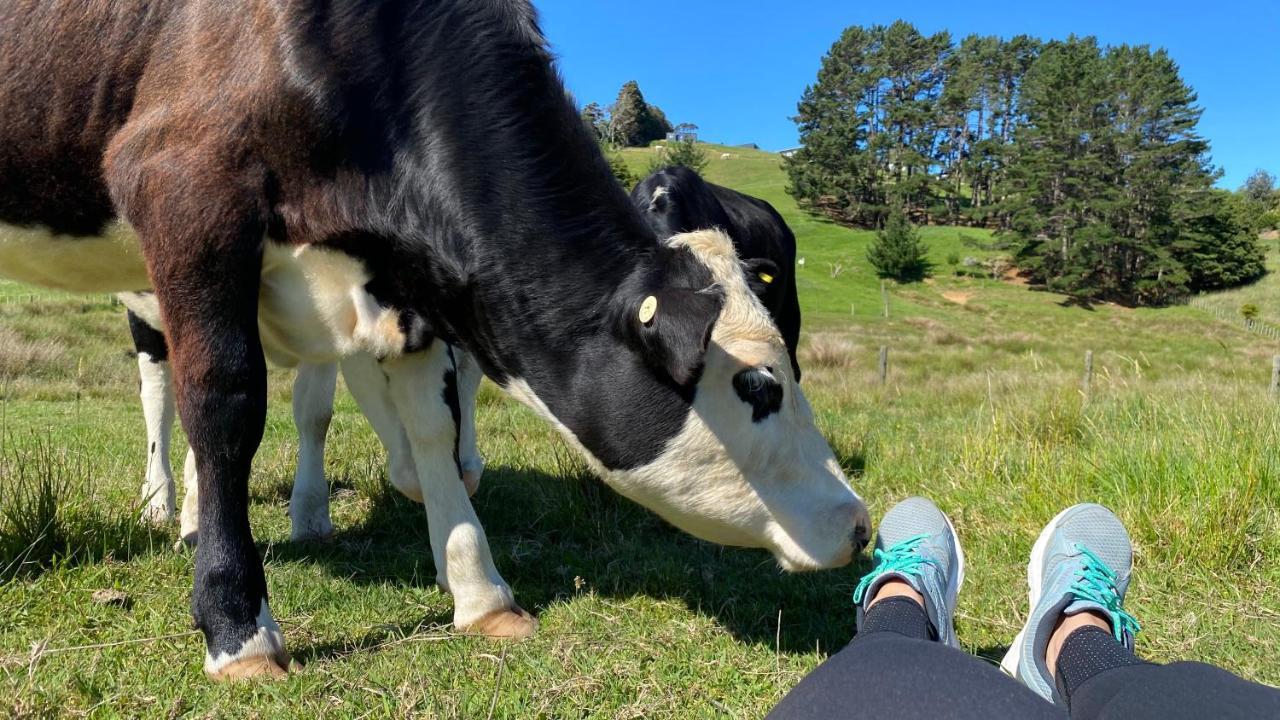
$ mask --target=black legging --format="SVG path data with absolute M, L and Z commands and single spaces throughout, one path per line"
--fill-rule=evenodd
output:
M 1280 690 L 1248 682 L 1216 667 L 1192 662 L 1158 665 L 1140 661 L 1102 629 L 1090 627 L 1073 632 L 1064 643 L 1058 662 L 1058 688 L 1068 707 L 1055 706 L 987 662 L 931 640 L 928 620 L 918 604 L 902 597 L 880 601 L 866 613 L 861 633 L 845 648 L 808 675 L 768 716 L 779 719 L 824 718 L 935 719 L 950 718 L 961 720 L 998 718 L 1074 720 L 1144 720 L 1280 718 Z

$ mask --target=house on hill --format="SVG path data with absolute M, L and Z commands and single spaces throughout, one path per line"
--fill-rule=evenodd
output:
M 698 142 L 698 133 L 694 130 L 682 129 L 679 128 L 666 134 L 666 140 L 669 142 Z

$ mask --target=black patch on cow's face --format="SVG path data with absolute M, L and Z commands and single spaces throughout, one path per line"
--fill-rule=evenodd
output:
M 732 384 L 740 399 L 752 407 L 752 422 L 759 422 L 780 410 L 783 397 L 783 389 L 781 383 L 775 377 L 773 368 L 765 366 L 756 368 L 749 368 L 734 375 Z

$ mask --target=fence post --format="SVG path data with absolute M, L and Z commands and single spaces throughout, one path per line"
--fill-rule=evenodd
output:
M 881 346 L 879 352 L 879 364 L 878 368 L 879 376 L 879 380 L 881 384 L 885 384 L 887 381 L 889 350 L 888 346 Z
M 1273 398 L 1280 398 L 1280 355 L 1273 356 L 1273 365 L 1270 391 Z
M 886 319 L 890 317 L 889 299 L 885 281 L 882 279 L 881 286 L 881 290 L 883 306 L 883 315 Z
M 1087 402 L 1091 398 L 1093 371 L 1093 350 L 1087 350 L 1085 356 L 1085 367 L 1082 382 L 1082 388 L 1084 396 Z

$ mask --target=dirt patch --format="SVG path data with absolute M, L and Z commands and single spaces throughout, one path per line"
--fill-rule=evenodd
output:
M 1259 238 L 1264 241 L 1269 241 L 1280 240 L 1280 230 L 1272 230 L 1260 234 Z
M 1026 286 L 1030 284 L 1030 280 L 1022 272 L 1018 267 L 1011 267 L 1002 274 L 1002 281 L 1012 284 L 1022 286 Z
M 974 292 L 958 291 L 951 290 L 940 293 L 944 299 L 948 301 L 962 306 L 966 305 L 974 296 Z

